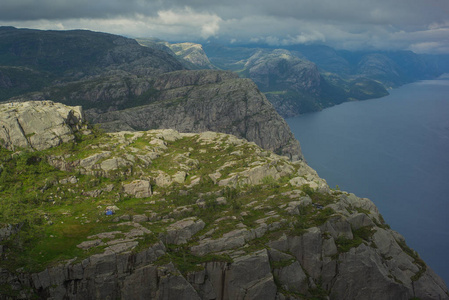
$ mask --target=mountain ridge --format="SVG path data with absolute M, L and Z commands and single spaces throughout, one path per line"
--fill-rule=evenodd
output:
M 282 48 L 269 47 L 259 48 L 252 46 L 228 46 L 208 44 L 203 47 L 212 62 L 221 68 L 236 71 L 243 77 L 251 78 L 259 83 L 259 88 L 265 92 L 267 97 L 283 117 L 292 117 L 303 113 L 315 111 L 347 101 L 364 100 L 382 97 L 388 95 L 388 89 L 418 80 L 434 78 L 449 70 L 448 57 L 442 56 L 419 55 L 409 51 L 388 52 L 384 51 L 369 51 L 361 52 L 339 51 L 326 46 L 303 45 L 289 46 Z M 282 82 L 281 86 L 268 88 L 266 84 L 258 80 L 263 73 L 259 74 L 249 72 L 248 67 L 251 68 L 251 63 L 256 58 L 262 61 L 261 53 L 264 53 L 266 66 L 271 63 L 274 59 L 282 61 L 283 68 L 273 68 L 264 81 Z M 300 81 L 301 76 L 295 76 L 297 72 L 293 66 L 287 67 L 288 63 L 287 57 L 306 62 L 315 66 L 315 71 L 312 76 L 302 81 L 303 87 L 295 87 L 295 82 Z M 320 79 L 313 87 L 307 87 L 307 82 L 313 78 L 318 78 L 319 75 Z M 305 67 L 302 72 L 306 72 L 311 67 Z M 276 56 L 275 52 L 283 54 Z
M 129 130 L 139 130 L 174 127 L 183 131 L 207 130 L 224 131 L 256 142 L 269 149 L 288 156 L 293 159 L 302 159 L 300 147 L 284 120 L 275 113 L 274 109 L 256 87 L 243 79 L 239 83 L 237 77 L 225 71 L 187 70 L 171 53 L 169 48 L 159 43 L 154 47 L 141 46 L 135 40 L 109 34 L 86 31 L 48 31 L 2 28 L 0 32 L 0 64 L 8 62 L 4 67 L 0 66 L 0 95 L 18 95 L 8 98 L 3 98 L 4 101 L 17 101 L 55 99 L 60 102 L 70 105 L 83 105 L 88 119 L 98 122 L 113 115 L 122 128 Z M 235 95 L 233 110 L 235 114 L 226 113 L 218 102 L 223 100 Z M 219 84 L 222 78 L 232 78 L 236 81 L 230 87 L 233 94 L 218 86 L 214 89 L 213 84 Z M 188 122 L 177 119 L 173 114 L 175 106 L 169 107 L 164 104 L 167 100 L 183 111 L 183 115 Z M 213 118 L 209 118 L 209 112 L 201 107 L 206 104 L 220 112 Z M 189 94 L 196 94 L 196 101 L 187 103 L 178 100 L 187 99 Z M 11 68 L 21 69 L 16 78 L 10 75 Z M 180 103 L 195 105 L 196 110 L 186 107 L 182 109 Z M 24 73 L 29 73 L 28 69 L 33 69 L 36 75 L 23 77 Z M 151 107 L 158 106 L 158 115 L 152 114 Z M 32 81 L 44 77 L 44 73 L 48 78 L 41 83 Z M 252 98 L 251 104 L 253 108 L 247 108 L 247 98 Z M 256 106 L 263 109 L 258 113 L 253 110 Z M 109 130 L 114 130 L 114 126 L 105 125 Z M 159 115 L 165 115 L 167 120 L 161 119 Z M 27 88 L 36 90 L 25 93 Z M 165 86 L 157 86 L 166 80 Z M 200 88 L 204 95 L 197 93 Z M 136 115 L 129 115 L 132 110 Z M 90 58 L 84 62 L 84 57 Z M 177 91 L 173 85 L 177 84 Z

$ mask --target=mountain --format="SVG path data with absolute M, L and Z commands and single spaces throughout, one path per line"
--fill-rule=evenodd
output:
M 174 56 L 188 69 L 217 69 L 210 61 L 203 49 L 201 44 L 187 42 L 181 43 L 174 43 L 174 44 L 158 39 L 139 38 L 135 40 L 141 45 L 146 46 L 152 48 L 158 48 L 167 52 Z
M 448 291 L 443 281 L 407 246 L 403 237 L 389 228 L 371 201 L 343 191 L 333 190 L 303 161 L 291 161 L 234 136 L 215 132 L 181 133 L 171 129 L 130 132 L 102 133 L 86 123 L 82 109 L 48 101 L 0 104 L 3 133 L 10 132 L 9 139 L 4 135 L 0 156 L 2 165 L 0 177 L 2 210 L 0 216 L 0 299 L 15 299 L 250 299 L 449 299 Z M 38 149 L 34 141 L 51 137 L 57 142 Z M 28 120 L 42 120 L 39 129 L 25 125 Z M 23 131 L 13 131 L 19 124 Z
M 82 105 L 86 110 L 87 119 L 108 131 L 160 129 L 174 129 L 185 132 L 215 131 L 229 133 L 256 143 L 264 148 L 289 157 L 294 160 L 303 159 L 299 143 L 294 137 L 285 121 L 278 114 L 253 82 L 247 79 L 242 79 L 232 72 L 205 70 L 189 71 L 185 70 L 165 73 L 155 77 L 142 77 L 117 75 L 68 83 L 47 88 L 39 92 L 16 98 L 15 101 L 22 101 L 30 97 L 36 100 L 57 99 L 65 104 Z
M 281 118 L 251 80 L 238 78 L 236 74 L 229 72 L 206 70 L 198 71 L 184 71 L 172 72 L 159 76 L 153 84 L 153 95 L 154 99 L 151 103 L 123 110 L 97 113 L 98 110 L 93 109 L 86 112 L 88 119 L 99 124 L 108 131 L 154 129 L 170 128 L 183 132 L 192 132 L 215 131 L 229 133 L 256 143 L 265 149 L 273 151 L 278 154 L 287 156 L 294 160 L 303 159 L 299 143 L 294 137 L 285 121 Z
M 281 115 L 285 117 L 289 117 L 297 115 L 304 112 L 316 111 L 348 100 L 349 95 L 344 88 L 343 80 L 338 81 L 338 85 L 334 84 L 321 75 L 316 65 L 308 60 L 301 59 L 294 55 L 290 51 L 282 49 L 269 50 L 261 50 L 253 54 L 246 62 L 243 69 L 240 73 L 244 77 L 251 78 L 265 94 L 267 98 Z
M 291 51 L 284 49 L 250 49 L 244 50 L 240 48 L 234 49 L 225 47 L 207 46 L 206 51 L 210 57 L 211 61 L 222 68 L 236 71 L 243 77 L 252 79 L 265 94 L 268 99 L 283 117 L 292 117 L 303 113 L 315 111 L 347 101 L 381 97 L 389 94 L 380 83 L 368 78 L 359 78 L 345 77 L 319 69 L 317 65 L 308 59 L 298 51 Z
M 316 65 L 308 61 L 302 60 L 294 56 L 287 50 L 278 49 L 268 52 L 260 50 L 250 57 L 245 64 L 243 72 L 256 83 L 262 91 L 289 89 L 309 91 L 316 94 L 320 83 L 320 76 Z
M 18 29 L 10 27 L 0 27 L 0 100 L 5 100 L 13 96 L 19 95 L 25 92 L 35 91 L 59 82 L 71 81 L 119 70 L 125 71 L 137 75 L 152 75 L 182 69 L 182 65 L 172 56 L 159 50 L 141 46 L 134 40 L 110 34 L 80 30 L 68 31 L 43 31 L 27 29 Z
M 245 138 L 279 154 L 286 155 L 293 159 L 302 159 L 299 143 L 294 137 L 285 121 L 280 117 L 254 84 L 225 71 L 186 70 L 183 63 L 189 60 L 199 64 L 202 48 L 193 44 L 170 45 L 179 53 L 184 51 L 184 58 L 179 60 L 170 48 L 157 41 L 148 41 L 147 46 L 141 46 L 135 40 L 108 34 L 86 31 L 45 31 L 0 27 L 0 71 L 0 94 L 9 95 L 0 100 L 14 101 L 54 99 L 68 105 L 82 105 L 89 121 L 101 123 L 106 130 L 145 130 L 157 128 L 173 128 L 186 132 L 199 132 L 211 130 L 233 134 Z
M 223 69 L 236 71 L 243 77 L 250 78 L 255 81 L 279 113 L 285 117 L 290 117 L 304 113 L 315 111 L 347 101 L 362 100 L 377 98 L 388 95 L 388 89 L 418 80 L 434 78 L 445 72 L 449 72 L 449 58 L 445 56 L 439 56 L 419 55 L 409 51 L 384 52 L 380 51 L 362 52 L 338 51 L 327 46 L 307 45 L 288 46 L 283 49 L 244 47 L 236 47 L 208 44 L 204 48 L 212 63 Z
M 434 78 L 449 70 L 448 65 L 449 61 L 447 56 L 443 55 L 429 55 L 417 54 L 411 51 L 358 51 L 336 50 L 327 46 L 317 45 L 294 45 L 286 48 L 289 50 L 317 64 L 320 69 L 324 71 L 333 73 L 345 78 L 349 76 L 363 77 L 380 81 L 387 88 L 392 88 L 415 81 Z

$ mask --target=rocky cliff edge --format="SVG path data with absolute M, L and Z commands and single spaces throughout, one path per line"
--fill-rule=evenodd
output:
M 0 183 L 2 188 L 0 242 L 0 299 L 148 299 L 445 299 L 449 299 L 447 286 L 420 258 L 418 254 L 407 246 L 403 237 L 389 228 L 371 201 L 343 191 L 333 190 L 303 161 L 293 162 L 235 136 L 212 132 L 182 133 L 170 129 L 103 134 L 94 130 L 81 132 L 77 139 L 43 151 L 17 152 L 2 149 Z
M 293 160 L 303 159 L 299 143 L 294 137 L 288 125 L 251 80 L 238 78 L 236 74 L 229 72 L 205 70 L 197 71 L 177 71 L 163 74 L 157 77 L 153 83 L 154 99 L 143 105 L 123 110 L 108 112 L 100 112 L 93 110 L 86 111 L 88 119 L 94 123 L 100 123 L 102 127 L 109 131 L 132 130 L 165 129 L 171 128 L 183 132 L 195 132 L 214 131 L 232 134 L 256 143 L 263 148 L 289 157 Z
M 69 107 L 59 103 L 55 103 L 51 101 L 33 102 L 13 103 L 0 104 L 0 145 L 9 150 L 15 150 L 20 148 L 29 149 L 42 150 L 59 145 L 65 142 L 74 141 L 76 132 L 80 130 L 84 121 L 84 115 L 81 107 Z

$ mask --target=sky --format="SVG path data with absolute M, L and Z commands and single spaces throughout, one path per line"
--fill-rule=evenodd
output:
M 199 43 L 218 42 L 225 44 L 252 44 L 278 46 L 286 46 L 298 44 L 324 44 L 338 49 L 357 50 L 411 50 L 417 53 L 449 54 L 449 0 L 203 0 L 1 0 L 0 17 L 0 25 L 24 28 L 65 30 L 76 29 L 85 29 L 118 34 L 130 37 L 155 37 L 172 42 L 194 41 Z

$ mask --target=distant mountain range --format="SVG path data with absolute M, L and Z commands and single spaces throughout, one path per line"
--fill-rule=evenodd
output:
M 182 69 L 182 65 L 172 56 L 160 50 L 139 46 L 134 40 L 114 35 L 103 33 L 95 33 L 81 30 L 67 31 L 43 31 L 27 29 L 17 29 L 10 27 L 0 27 L 0 101 L 28 92 L 37 91 L 52 85 L 90 78 L 94 76 L 111 74 L 121 71 L 140 76 L 157 74 Z
M 363 52 L 338 51 L 326 46 L 309 46 L 305 45 L 288 47 L 284 49 L 243 47 L 235 47 L 206 44 L 204 49 L 211 62 L 219 68 L 236 71 L 243 77 L 247 77 L 254 80 L 272 103 L 280 114 L 287 117 L 317 110 L 347 101 L 358 100 L 363 100 L 382 97 L 388 94 L 388 89 L 418 80 L 433 78 L 449 71 L 449 56 L 437 55 L 419 55 L 409 51 L 383 52 L 379 51 Z
M 290 117 L 309 112 L 317 111 L 321 109 L 348 101 L 373 99 L 388 95 L 388 90 L 418 80 L 434 78 L 449 71 L 449 55 L 419 55 L 410 51 L 366 51 L 362 52 L 340 51 L 323 45 L 299 45 L 282 48 L 263 48 L 251 46 L 230 46 L 214 44 L 177 43 L 173 44 L 157 39 L 137 39 L 140 44 L 150 47 L 160 49 L 178 58 L 179 62 L 187 69 L 216 69 L 229 70 L 238 73 L 240 77 L 252 79 L 279 113 L 284 117 Z
M 267 108 L 267 98 L 282 117 L 290 117 L 309 112 L 315 111 L 347 101 L 371 99 L 388 95 L 388 89 L 416 80 L 432 78 L 449 71 L 449 56 L 420 55 L 410 52 L 358 52 L 340 51 L 324 46 L 297 46 L 284 49 L 244 47 L 232 47 L 219 45 L 187 43 L 172 44 L 158 39 L 132 39 L 110 34 L 79 30 L 69 31 L 45 31 L 0 26 L 0 101 L 18 101 L 50 99 L 70 105 L 82 105 L 90 121 L 99 122 L 108 130 L 143 130 L 157 128 L 173 128 L 186 132 L 211 130 L 229 133 L 254 141 L 263 147 L 291 157 L 301 157 L 299 146 L 284 121 Z M 225 107 L 218 103 L 228 96 L 253 105 L 247 106 L 244 112 L 225 113 Z M 198 104 L 191 103 L 193 94 L 202 95 L 197 101 L 204 101 L 206 94 L 208 103 L 214 107 L 214 117 L 204 110 L 198 116 Z M 192 122 L 180 121 L 173 116 L 180 111 Z M 237 75 L 252 80 L 257 86 L 248 82 L 238 81 Z M 183 71 L 182 75 L 167 76 L 176 71 Z M 233 77 L 220 69 L 237 73 Z M 225 91 L 221 86 L 225 83 L 231 86 Z M 254 124 L 260 124 L 260 130 L 254 130 Z M 160 86 L 161 77 L 166 84 Z M 171 116 L 162 120 L 162 115 Z M 254 103 L 247 99 L 258 99 Z M 159 114 L 151 114 L 155 109 Z M 147 108 L 130 110 L 136 107 Z M 262 108 L 263 114 L 257 112 Z
M 28 93 L 50 89 L 47 93 L 65 98 L 65 103 L 72 105 L 81 103 L 85 108 L 100 108 L 104 110 L 118 110 L 144 104 L 151 84 L 143 78 L 181 69 L 217 69 L 234 71 L 241 77 L 252 79 L 281 116 L 288 117 L 315 111 L 347 101 L 372 99 L 388 95 L 388 89 L 418 80 L 433 78 L 449 71 L 449 55 L 419 55 L 409 51 L 387 52 L 383 51 L 361 52 L 340 51 L 326 46 L 308 45 L 289 46 L 283 49 L 248 46 L 235 47 L 213 44 L 171 43 L 158 39 L 130 39 L 109 34 L 77 30 L 73 31 L 40 31 L 0 26 L 0 101 Z M 127 84 L 122 84 L 120 89 L 111 92 L 111 84 L 106 84 L 96 96 L 70 98 L 64 94 L 72 89 L 79 90 L 91 89 L 93 85 L 107 78 L 108 82 L 126 78 Z M 110 99 L 105 102 L 100 99 Z

